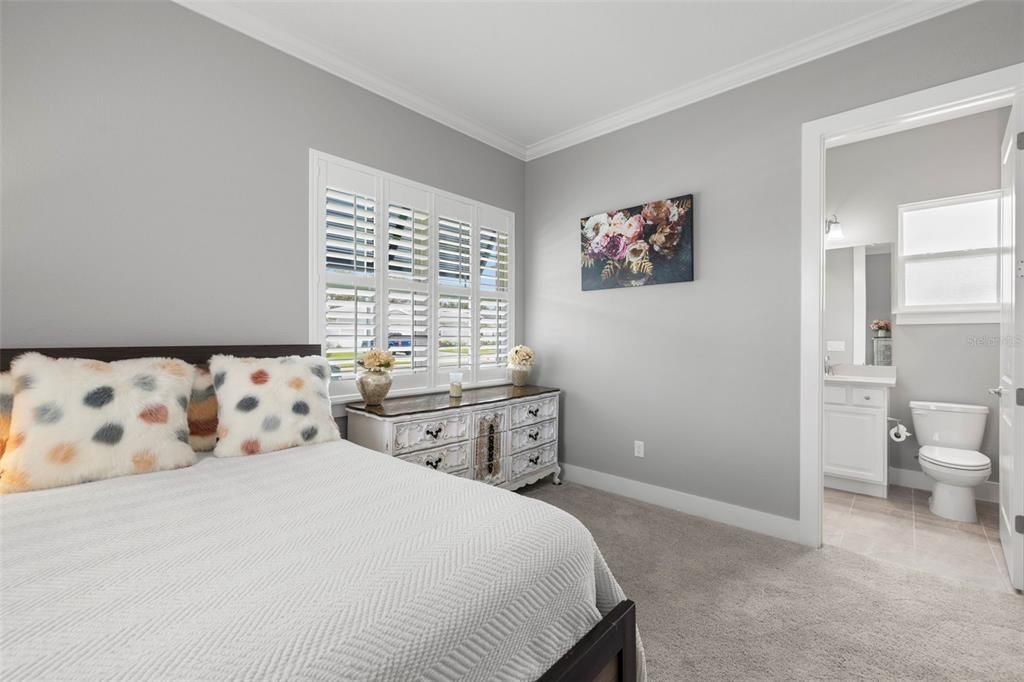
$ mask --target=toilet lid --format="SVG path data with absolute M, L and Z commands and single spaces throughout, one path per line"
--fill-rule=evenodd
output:
M 919 457 L 934 464 L 947 467 L 966 470 L 980 470 L 990 467 L 991 463 L 988 457 L 977 451 L 933 446 L 923 446 L 919 452 Z

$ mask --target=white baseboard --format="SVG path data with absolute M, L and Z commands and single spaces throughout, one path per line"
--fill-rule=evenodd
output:
M 565 480 L 663 507 L 763 534 L 794 542 L 799 542 L 800 525 L 798 520 L 775 515 L 663 487 L 637 481 L 570 464 L 562 463 L 562 469 Z
M 889 467 L 889 484 L 927 491 L 933 490 L 933 481 L 921 471 Z M 995 503 L 999 503 L 999 483 L 992 481 L 986 481 L 975 489 L 976 499 Z

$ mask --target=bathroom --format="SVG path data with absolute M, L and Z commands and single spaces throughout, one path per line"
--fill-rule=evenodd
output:
M 1013 592 L 999 540 L 999 421 L 1000 349 L 998 251 L 1001 148 L 1009 110 L 998 109 L 828 149 L 826 160 L 826 240 L 824 313 L 823 460 L 825 482 L 824 543 L 986 589 Z

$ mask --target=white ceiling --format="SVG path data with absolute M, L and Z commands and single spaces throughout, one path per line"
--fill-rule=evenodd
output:
M 269 2 L 222 2 L 203 0 L 180 0 L 183 5 L 525 160 L 541 156 L 967 4 L 964 0 L 900 2 L 870 0 L 798 1 L 791 0 L 655 2 L 481 2 L 477 3 L 273 1 Z

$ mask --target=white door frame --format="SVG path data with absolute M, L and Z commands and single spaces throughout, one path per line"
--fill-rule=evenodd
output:
M 821 445 L 822 441 L 823 340 L 822 326 L 823 306 L 825 165 L 826 149 L 1007 106 L 1016 94 L 1024 92 L 1024 62 L 993 71 L 804 123 L 802 128 L 801 199 L 801 322 L 800 357 L 800 540 L 802 544 L 820 548 L 822 540 L 823 484 Z

